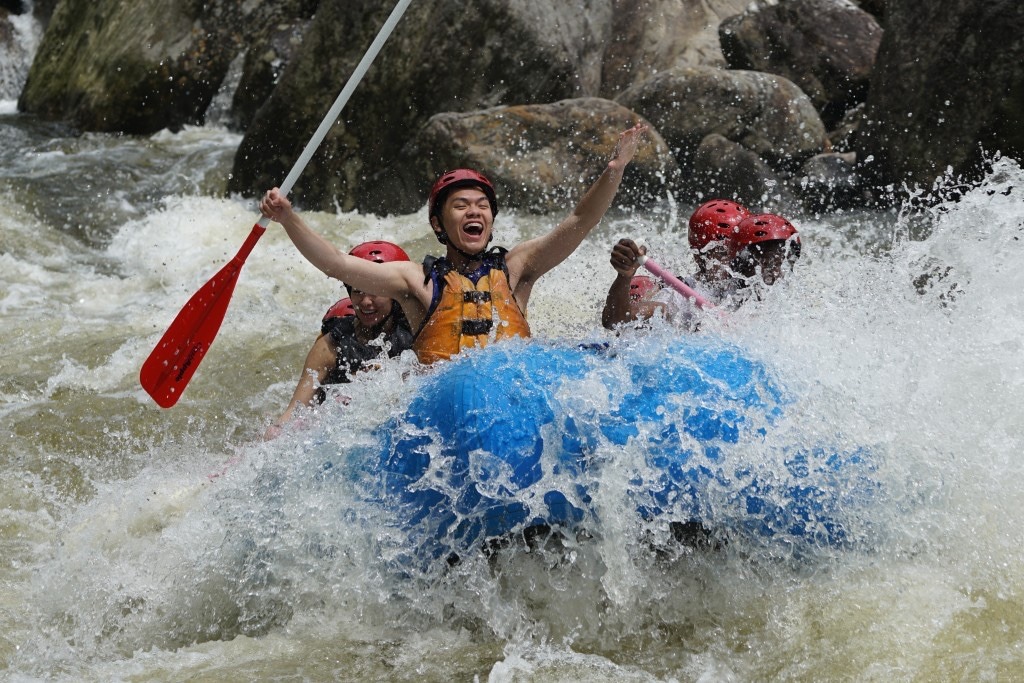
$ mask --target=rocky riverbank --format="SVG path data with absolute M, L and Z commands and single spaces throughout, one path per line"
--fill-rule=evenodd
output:
M 599 171 L 613 135 L 638 119 L 652 123 L 654 142 L 638 160 L 621 196 L 636 203 L 671 192 L 683 203 L 711 195 L 730 196 L 765 208 L 825 210 L 892 200 L 905 188 L 928 187 L 942 174 L 975 178 L 993 152 L 1020 157 L 1024 142 L 1024 5 L 1014 0 L 949 0 L 923 8 L 912 0 L 861 1 L 835 0 L 586 0 L 575 5 L 534 0 L 415 0 L 291 193 L 306 207 L 397 213 L 419 209 L 432 179 L 450 165 L 474 165 L 488 171 L 514 206 L 544 212 L 573 200 Z M 203 123 L 216 93 L 231 90 L 230 125 L 245 133 L 226 190 L 252 196 L 282 180 L 393 7 L 378 0 L 167 0 L 96 0 L 87 4 L 64 0 L 31 6 L 47 25 L 19 101 L 20 110 L 84 130 L 141 134 Z M 8 13 L 29 11 L 28 4 L 14 0 L 0 5 L 0 25 Z

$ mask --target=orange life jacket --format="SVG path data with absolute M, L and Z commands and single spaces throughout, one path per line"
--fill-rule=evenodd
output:
M 413 343 L 413 349 L 421 363 L 428 364 L 452 357 L 465 348 L 484 347 L 491 342 L 516 336 L 531 337 L 529 325 L 513 296 L 504 259 L 504 250 L 497 249 L 484 256 L 483 265 L 474 275 L 479 275 L 476 281 L 453 270 L 446 258 L 439 258 L 430 265 L 426 278 L 434 280 L 434 294 L 430 310 Z

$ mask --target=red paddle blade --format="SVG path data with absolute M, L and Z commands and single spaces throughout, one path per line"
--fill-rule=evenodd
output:
M 221 326 L 241 269 L 248 255 L 266 228 L 257 224 L 236 256 L 194 294 L 178 314 L 141 368 L 140 375 L 141 385 L 160 407 L 169 408 L 175 405 L 215 338 Z

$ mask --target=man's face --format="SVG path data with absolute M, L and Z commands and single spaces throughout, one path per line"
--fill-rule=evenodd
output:
M 374 295 L 353 289 L 350 295 L 356 317 L 362 325 L 368 328 L 372 328 L 382 323 L 391 312 L 393 300 L 387 297 Z
M 695 260 L 701 270 L 712 280 L 723 280 L 729 277 L 729 266 L 732 256 L 731 248 L 725 239 L 710 242 L 702 249 L 694 253 Z
M 783 265 L 786 259 L 788 245 L 785 240 L 770 240 L 746 247 L 738 254 L 735 263 L 735 268 L 738 273 L 747 278 L 759 275 L 766 285 L 771 285 L 783 277 Z
M 445 200 L 441 214 L 441 225 L 435 225 L 435 230 L 440 229 L 446 233 L 449 243 L 470 254 L 474 254 L 484 250 L 490 239 L 493 222 L 490 200 L 482 190 L 472 187 L 454 189 Z

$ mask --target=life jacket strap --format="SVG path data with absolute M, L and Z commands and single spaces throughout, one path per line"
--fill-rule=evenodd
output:
M 493 326 L 493 321 L 488 319 L 484 320 L 478 319 L 468 319 L 462 321 L 461 327 L 463 335 L 470 336 L 484 335 L 489 334 Z

